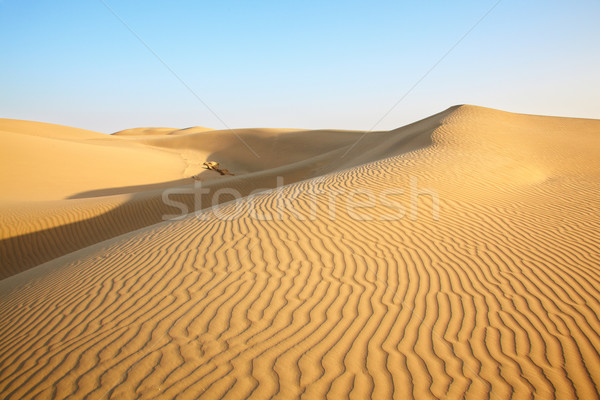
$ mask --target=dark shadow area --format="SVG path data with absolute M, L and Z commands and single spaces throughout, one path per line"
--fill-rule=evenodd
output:
M 177 180 L 156 183 L 154 184 L 136 185 L 128 186 L 100 189 L 83 192 L 67 197 L 67 199 L 78 199 L 96 197 L 101 197 L 124 194 L 130 194 L 135 193 L 169 188 L 170 187 L 184 185 L 191 183 L 189 178 Z

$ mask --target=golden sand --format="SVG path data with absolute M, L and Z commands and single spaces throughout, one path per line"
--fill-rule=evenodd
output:
M 472 106 L 459 106 L 394 131 L 368 133 L 353 147 L 363 132 L 250 129 L 234 132 L 199 129 L 186 133 L 173 129 L 132 131 L 111 136 L 45 124 L 0 119 L 2 140 L 0 273 L 0 397 L 10 399 L 35 398 L 303 398 L 307 399 L 502 398 L 599 398 L 600 377 L 600 121 L 514 114 Z M 176 201 L 192 210 L 192 176 L 200 173 L 205 189 L 232 188 L 244 196 L 259 188 L 273 188 L 281 176 L 286 186 L 233 201 L 223 195 L 222 205 L 165 222 L 164 214 L 177 214 L 178 208 L 164 203 L 164 190 L 170 188 Z M 201 169 L 203 161 L 217 161 L 236 175 L 232 177 Z M 258 155 L 253 154 L 236 136 L 241 137 Z

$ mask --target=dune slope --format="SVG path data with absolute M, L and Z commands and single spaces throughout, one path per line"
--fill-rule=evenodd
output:
M 164 200 L 165 190 L 179 188 L 171 196 L 190 211 L 233 199 L 231 195 L 213 196 L 217 189 L 231 189 L 241 196 L 257 191 L 295 182 L 393 155 L 401 154 L 430 144 L 431 134 L 449 110 L 419 122 L 389 132 L 327 131 L 296 131 L 288 129 L 247 129 L 234 131 L 206 131 L 193 127 L 178 132 L 192 131 L 185 134 L 160 134 L 164 129 L 134 129 L 135 135 L 111 136 L 65 128 L 65 134 L 55 125 L 33 123 L 25 121 L 0 120 L 0 128 L 4 122 L 5 153 L 13 155 L 4 159 L 5 175 L 0 174 L 0 184 L 8 190 L 0 198 L 0 280 L 52 259 L 112 237 L 162 221 L 165 217 L 181 211 Z M 208 160 L 220 162 L 236 176 L 228 177 L 203 169 L 202 164 Z M 43 141 L 37 141 L 21 132 L 28 129 L 42 137 Z M 211 188 L 211 194 L 201 194 L 202 188 Z M 361 148 L 352 147 L 360 137 Z M 151 133 L 140 136 L 139 131 Z M 54 143 L 48 148 L 46 141 Z M 192 179 L 195 174 L 201 181 Z
M 596 160 L 600 144 L 600 121 L 518 115 L 466 105 L 437 116 L 427 147 L 319 176 L 175 220 L 152 225 L 80 250 L 0 281 L 0 393 L 7 399 L 34 398 L 330 398 L 598 398 L 600 381 L 600 221 L 598 210 L 600 168 Z M 346 157 L 395 151 L 393 146 L 377 149 L 366 140 L 355 147 Z M 322 167 L 349 162 L 335 154 Z

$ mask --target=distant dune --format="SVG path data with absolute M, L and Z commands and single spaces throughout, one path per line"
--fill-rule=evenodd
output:
M 150 127 L 148 128 L 136 128 L 119 131 L 111 134 L 117 136 L 139 136 L 162 135 L 179 135 L 184 134 L 204 132 L 212 130 L 213 129 L 202 127 L 194 127 L 182 129 L 172 128 L 154 128 Z
M 372 132 L 323 130 L 245 129 L 233 132 L 205 129 L 140 128 L 109 135 L 36 122 L 0 120 L 2 169 L 0 177 L 0 397 L 8 399 L 39 398 L 303 398 L 307 399 L 502 398 L 600 398 L 600 121 L 515 114 L 474 106 L 456 106 L 416 123 L 390 131 Z M 222 176 L 201 166 L 204 161 L 217 161 L 236 176 Z M 217 189 L 228 190 L 213 208 L 209 200 Z M 180 206 L 199 213 L 178 216 Z M 231 189 L 246 197 L 232 201 Z

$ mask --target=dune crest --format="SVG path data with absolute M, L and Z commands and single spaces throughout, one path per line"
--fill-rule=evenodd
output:
M 600 254 L 599 179 L 600 121 L 524 115 L 463 105 L 394 131 L 369 133 L 354 147 L 362 132 L 245 130 L 241 133 L 261 157 L 255 160 L 241 145 L 227 153 L 227 144 L 235 143 L 233 133 L 212 131 L 194 135 L 167 136 L 151 135 L 118 143 L 170 154 L 186 149 L 190 161 L 210 157 L 237 172 L 235 177 L 217 177 L 210 185 L 235 188 L 246 194 L 259 187 L 274 187 L 275 177 L 282 176 L 294 183 L 175 220 L 158 222 L 161 214 L 170 211 L 160 200 L 161 188 L 110 196 L 41 202 L 42 207 L 62 210 L 54 220 L 31 207 L 2 212 L 4 235 L 28 229 L 31 237 L 1 248 L 2 255 L 23 254 L 38 243 L 59 248 L 65 237 L 55 242 L 43 232 L 87 215 L 76 227 L 82 239 L 115 223 L 111 236 L 75 243 L 73 250 L 41 265 L 13 268 L 17 273 L 0 281 L 0 391 L 5 399 L 50 398 L 316 398 L 599 398 L 600 380 Z M 114 213 L 97 211 L 116 203 Z M 375 200 L 372 206 L 360 207 L 371 195 Z M 34 221 L 42 227 L 19 228 Z
M 213 129 L 204 127 L 197 126 L 183 129 L 173 128 L 158 128 L 154 127 L 140 128 L 136 128 L 128 129 L 112 133 L 112 135 L 117 136 L 136 136 L 159 135 L 178 135 L 211 131 Z

